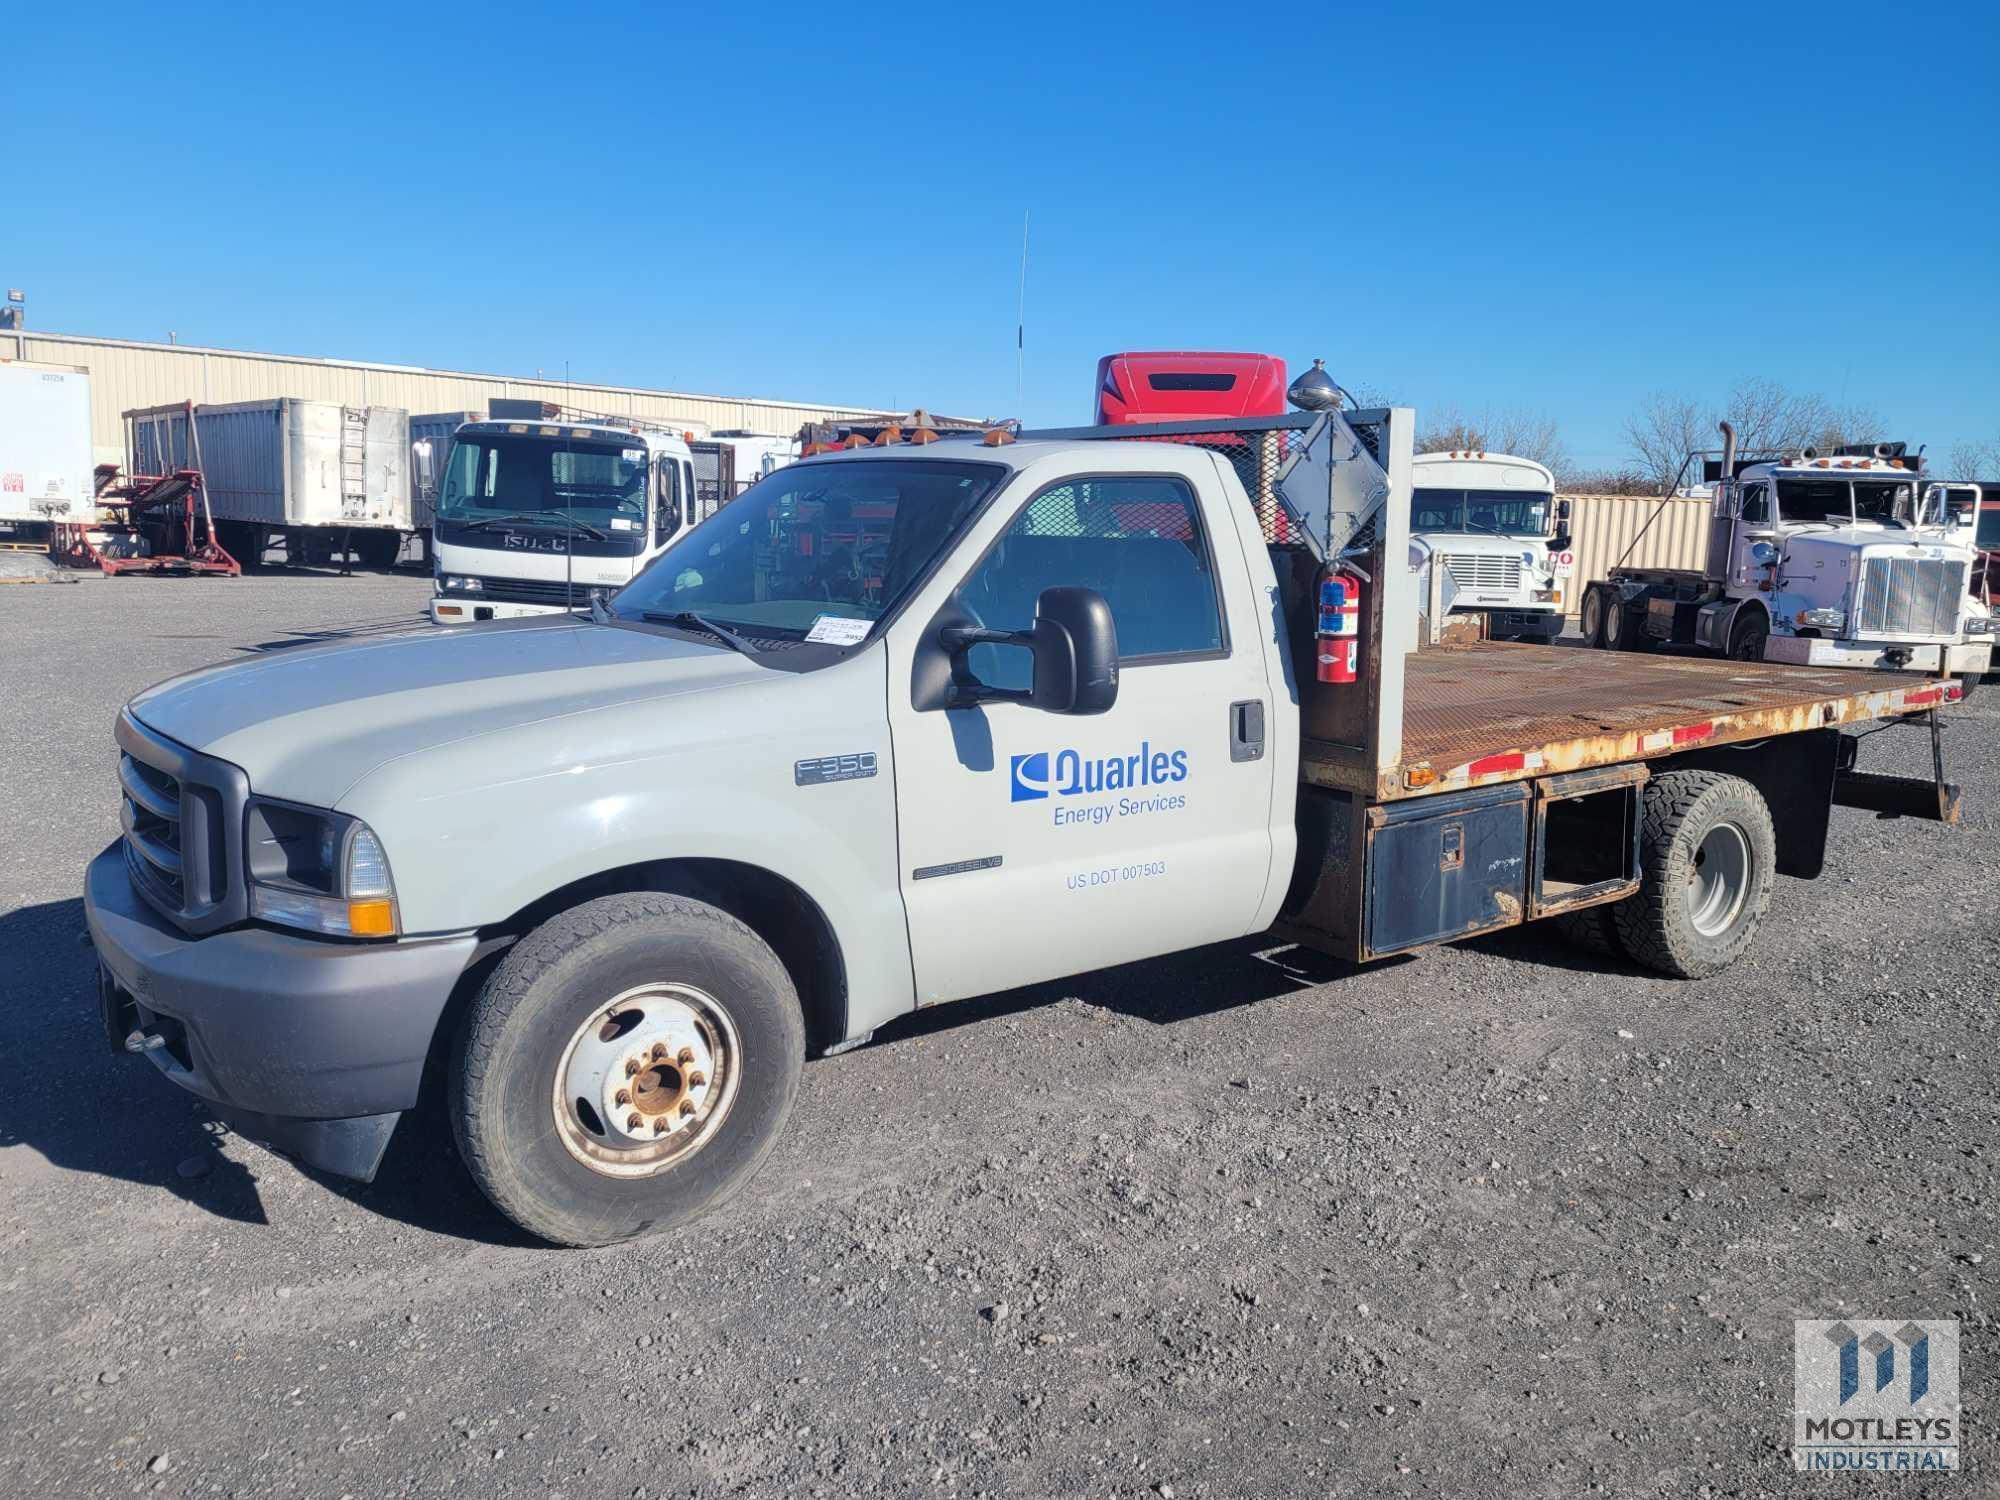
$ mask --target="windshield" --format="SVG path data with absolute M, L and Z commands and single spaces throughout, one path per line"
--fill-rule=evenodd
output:
M 1907 481 L 1857 481 L 1818 479 L 1779 479 L 1777 485 L 1780 520 L 1790 523 L 1821 522 L 1844 525 L 1855 519 L 1878 522 L 1911 522 L 1914 514 L 1913 486 Z
M 451 449 L 439 495 L 436 514 L 443 522 L 463 524 L 505 517 L 524 525 L 542 524 L 563 530 L 565 515 L 603 532 L 643 535 L 645 529 L 648 463 L 644 445 L 628 446 L 616 440 L 553 439 L 527 435 L 480 433 L 458 437 Z
M 1989 501 L 1981 503 L 1975 537 L 1975 545 L 1985 551 L 2000 551 L 2000 504 Z
M 1425 487 L 1413 490 L 1411 530 L 1416 533 L 1447 532 L 1495 532 L 1512 536 L 1547 536 L 1552 500 L 1551 493 Z
M 791 466 L 763 479 L 664 552 L 611 601 L 612 612 L 627 620 L 694 612 L 757 638 L 853 644 L 922 577 L 1006 471 L 998 465 L 941 460 L 858 460 Z

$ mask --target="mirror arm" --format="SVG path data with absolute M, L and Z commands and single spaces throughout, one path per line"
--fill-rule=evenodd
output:
M 996 630 L 977 626 L 948 626 L 939 632 L 940 642 L 955 658 L 977 644 L 1013 645 L 1032 648 L 1034 639 L 1032 631 L 1017 632 Z

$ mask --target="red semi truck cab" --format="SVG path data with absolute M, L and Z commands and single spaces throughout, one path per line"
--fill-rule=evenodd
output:
M 1286 365 L 1279 357 L 1253 353 L 1180 351 L 1120 352 L 1102 357 L 1098 364 L 1094 418 L 1099 426 L 1208 420 L 1237 420 L 1286 414 Z

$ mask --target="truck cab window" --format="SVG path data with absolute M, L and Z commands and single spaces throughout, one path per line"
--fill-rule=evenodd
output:
M 1764 523 L 1770 520 L 1766 487 L 1760 484 L 1753 484 L 1743 488 L 1740 514 L 1743 521 L 1753 523 Z
M 1039 492 L 961 586 L 959 599 L 986 627 L 1022 631 L 1032 626 L 1038 596 L 1047 587 L 1073 585 L 1097 589 L 1110 604 L 1123 663 L 1220 652 L 1224 638 L 1212 562 L 1195 498 L 1185 483 L 1175 478 L 1147 476 L 1078 479 Z M 1032 670 L 1028 652 L 983 644 L 968 652 L 967 666 L 984 684 L 1003 688 L 1028 688 Z

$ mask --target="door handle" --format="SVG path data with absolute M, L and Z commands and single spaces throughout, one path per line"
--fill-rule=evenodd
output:
M 1246 700 L 1230 704 L 1230 757 L 1233 763 L 1261 759 L 1264 753 L 1265 729 L 1264 703 L 1260 700 Z

